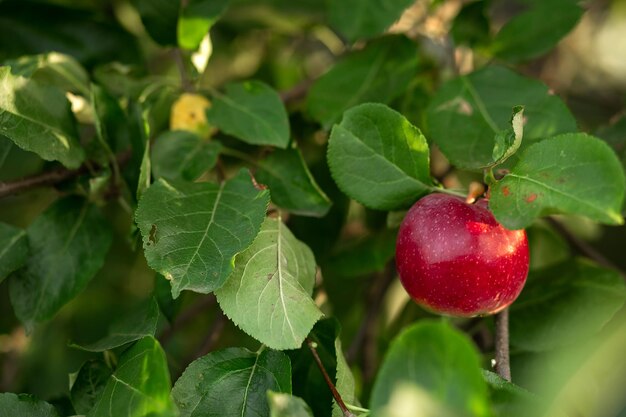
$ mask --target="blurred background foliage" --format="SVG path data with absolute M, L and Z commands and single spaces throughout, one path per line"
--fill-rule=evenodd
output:
M 567 103 L 582 129 L 604 138 L 626 160 L 626 118 L 624 112 L 626 93 L 626 1 L 594 0 L 585 3 L 586 10 L 574 28 L 554 49 L 530 51 L 520 56 L 498 51 L 498 41 L 505 42 L 505 34 L 495 35 L 506 22 L 542 0 L 417 0 L 388 31 L 405 34 L 419 43 L 418 71 L 391 104 L 427 133 L 424 110 L 438 84 L 458 73 L 467 73 L 493 60 L 504 62 L 523 74 L 541 80 Z M 381 357 L 393 337 L 407 324 L 431 315 L 409 301 L 397 280 L 390 279 L 387 265 L 395 250 L 394 216 L 368 209 L 346 199 L 331 179 L 325 159 L 326 134 L 307 112 L 305 100 L 294 100 L 289 103 L 291 130 L 315 179 L 334 204 L 323 219 L 291 215 L 287 221 L 294 234 L 313 249 L 324 280 L 315 297 L 326 312 L 340 319 L 344 349 L 356 375 L 362 400 L 366 400 Z M 136 2 L 124 0 L 0 0 L 0 62 L 26 55 L 57 51 L 74 56 L 113 97 L 154 100 L 151 135 L 168 128 L 170 107 L 180 82 L 175 49 L 157 44 L 150 35 L 149 23 L 140 19 Z M 105 336 L 111 323 L 124 317 L 154 291 L 167 299 L 170 285 L 148 268 L 135 238 L 129 237 L 131 217 L 120 205 L 108 204 L 102 207 L 113 228 L 114 240 L 104 267 L 83 291 L 51 320 L 27 335 L 15 317 L 9 301 L 8 285 L 0 285 L 0 391 L 27 392 L 47 400 L 63 399 L 68 391 L 68 376 L 95 355 L 68 347 L 68 343 L 88 343 Z M 210 44 L 203 45 L 207 70 L 187 69 L 199 77 L 199 89 L 208 91 L 230 81 L 258 78 L 282 92 L 292 92 L 320 77 L 349 51 L 351 33 L 343 34 L 335 25 L 343 18 L 333 13 L 324 0 L 232 0 L 230 7 L 211 31 Z M 600 335 L 565 346 L 531 349 L 512 347 L 512 363 L 515 382 L 536 392 L 564 388 L 553 396 L 575 408 L 588 408 L 587 416 L 615 416 L 624 406 L 626 311 L 620 312 Z M 203 311 L 171 334 L 165 321 L 158 330 L 175 380 L 221 314 L 209 297 L 185 291 L 178 300 L 169 303 L 169 315 L 192 308 Z M 531 247 L 531 282 L 549 267 L 552 274 L 579 277 L 568 262 L 575 254 L 568 240 L 541 220 L 528 230 Z M 606 227 L 572 216 L 560 218 L 573 237 L 601 253 L 610 263 L 626 271 L 626 227 Z M 23 227 L 28 225 L 57 197 L 57 190 L 38 188 L 0 202 L 0 221 Z M 12 145 L 5 153 L 0 142 L 0 181 L 8 181 L 42 172 L 58 166 Z M 488 358 L 493 349 L 492 319 L 452 321 L 467 332 Z M 467 185 L 476 175 L 461 171 L 451 171 L 443 156 L 435 150 L 432 156 L 432 172 L 448 186 Z M 227 321 L 213 348 L 242 346 L 255 350 L 259 344 Z M 592 385 L 594 379 L 609 379 L 615 390 L 597 397 L 605 400 L 579 405 L 576 400 Z M 548 24 L 559 12 L 553 9 L 543 16 Z M 359 353 L 352 344 L 364 342 L 369 348 Z M 547 311 L 539 309 L 537 321 Z M 603 303 L 600 298 L 588 302 Z

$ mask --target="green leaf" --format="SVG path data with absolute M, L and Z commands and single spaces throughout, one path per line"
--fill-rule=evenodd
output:
M 286 148 L 289 142 L 289 122 L 286 109 L 277 92 L 269 86 L 259 81 L 248 81 L 240 83 L 231 83 L 226 85 L 226 90 L 224 94 L 216 94 L 213 98 L 213 104 L 207 111 L 207 117 L 209 122 L 224 132 L 250 144 L 275 146 L 281 148 Z
M 313 417 L 311 409 L 301 398 L 283 393 L 278 393 L 268 390 L 267 395 L 270 411 L 270 417 Z
M 496 416 L 501 417 L 526 417 L 529 415 L 541 415 L 538 410 L 540 405 L 539 398 L 530 392 L 502 378 L 493 372 L 482 370 L 483 376 L 489 387 L 491 402 Z
M 71 112 L 69 103 L 63 93 L 55 87 L 41 85 L 37 82 L 20 76 L 13 76 L 9 67 L 0 67 L 0 134 L 6 136 L 23 149 L 34 152 L 46 160 L 58 160 L 69 168 L 78 168 L 85 157 L 84 152 L 79 143 L 75 121 Z
M 327 2 L 329 9 L 329 19 L 331 26 L 337 30 L 347 38 L 351 42 L 364 38 L 370 38 L 381 34 L 395 22 L 399 19 L 405 9 L 414 3 L 412 0 L 399 0 L 395 1 L 379 0 L 344 0 L 340 1 L 331 1 Z
M 432 183 L 429 171 L 429 153 L 427 141 L 418 128 L 414 127 L 405 117 L 384 105 L 371 103 L 357 106 L 346 112 L 341 123 L 334 126 L 330 136 L 327 158 L 333 178 L 341 190 L 349 196 L 368 207 L 380 210 L 391 210 L 410 205 L 421 196 L 429 192 Z
M 215 292 L 218 301 L 224 313 L 244 331 L 272 349 L 294 349 L 299 347 L 322 314 L 313 301 L 311 296 L 315 282 L 316 266 L 314 257 L 311 251 L 306 245 L 295 238 L 280 219 L 266 218 L 257 237 L 249 247 L 235 258 L 235 268 L 225 284 Z
M 491 416 L 488 402 L 487 387 L 482 375 L 478 353 L 467 337 L 444 322 L 422 321 L 405 330 L 393 340 L 388 350 L 374 385 L 370 405 L 375 416 L 383 415 L 386 408 L 394 405 L 408 393 L 419 393 L 427 395 L 440 406 L 446 405 L 450 411 L 466 416 Z M 413 403 L 418 407 L 429 407 L 427 403 Z M 413 415 L 418 415 L 423 410 L 413 409 Z
M 112 324 L 109 330 L 109 335 L 94 343 L 83 345 L 71 345 L 74 347 L 93 352 L 102 352 L 106 350 L 110 350 L 138 340 L 147 336 L 154 336 L 156 332 L 158 320 L 160 315 L 158 303 L 154 298 L 150 298 L 146 302 L 139 304 L 135 310 L 127 314 L 119 321 Z
M 80 63 L 71 56 L 55 52 L 21 57 L 17 59 L 6 61 L 4 64 L 10 67 L 12 74 L 34 79 L 40 83 L 54 85 L 60 88 L 64 91 L 69 91 L 75 93 L 80 93 L 86 96 L 89 96 L 89 76 Z
M 204 416 L 237 417 L 269 416 L 269 407 L 266 396 L 268 390 L 291 394 L 291 367 L 289 359 L 284 353 L 265 349 L 255 353 L 243 348 L 230 348 L 211 353 L 192 362 L 176 383 L 172 391 L 172 396 L 181 411 L 180 417 Z
M 150 140 L 146 141 L 144 151 L 141 162 L 139 172 L 137 191 L 136 194 L 137 200 L 140 200 L 144 192 L 150 187 L 152 178 L 151 177 L 151 168 L 150 145 Z
M 205 141 L 192 132 L 184 131 L 167 131 L 157 137 L 152 147 L 152 172 L 155 178 L 163 178 L 167 180 L 180 180 L 193 181 L 215 166 L 222 145 L 215 141 Z
M 94 408 L 88 413 L 86 417 L 114 417 L 125 416 L 140 417 L 144 416 L 165 417 L 173 417 L 177 415 L 170 394 L 171 383 L 165 354 L 158 342 L 153 337 L 145 337 L 121 355 L 115 372 L 111 375 Z
M 286 150 L 276 150 L 267 157 L 258 162 L 259 169 L 256 174 L 257 181 L 266 185 L 270 188 L 272 201 L 278 206 L 292 213 L 305 216 L 322 217 L 327 213 L 332 204 L 326 195 L 316 182 L 309 170 L 299 150 L 294 148 Z
M 344 111 L 358 104 L 369 102 L 389 103 L 406 92 L 407 86 L 415 75 L 418 67 L 418 52 L 417 45 L 403 36 L 388 36 L 370 43 L 363 49 L 350 54 L 337 63 L 314 83 L 308 93 L 306 106 L 311 117 L 322 124 L 326 128 L 339 121 Z
M 136 212 L 136 220 L 142 235 L 146 258 L 150 266 L 171 281 L 172 293 L 175 298 L 185 289 L 203 293 L 209 293 L 222 286 L 233 270 L 233 257 L 251 244 L 261 227 L 269 201 L 269 191 L 255 189 L 248 171 L 242 169 L 236 176 L 220 185 L 209 183 L 198 183 L 168 182 L 162 179 L 153 184 L 143 195 Z
M 539 2 L 535 2 L 530 9 L 514 17 L 502 27 L 496 36 L 491 47 L 494 54 L 500 58 L 514 62 L 537 57 L 544 54 L 554 47 L 562 38 L 576 26 L 585 11 L 572 0 L 545 0 Z M 546 16 L 552 16 L 548 20 Z
M 102 266 L 112 240 L 111 229 L 97 208 L 86 201 L 76 197 L 68 197 L 54 203 L 28 227 L 27 231 L 30 253 L 25 266 L 10 278 L 10 298 L 17 316 L 30 330 L 37 323 L 50 318 L 64 305 L 81 292 Z
M 524 138 L 521 150 L 541 139 L 563 133 L 576 131 L 576 122 L 562 101 L 556 96 L 549 94 L 548 88 L 537 80 L 525 78 L 503 67 L 490 66 L 470 74 L 449 81 L 441 87 L 431 102 L 427 111 L 427 119 L 430 136 L 453 165 L 462 168 L 475 169 L 487 166 L 492 160 L 496 134 L 510 125 L 511 109 L 518 105 L 524 105 Z
M 183 48 L 191 50 L 196 50 L 199 46 L 202 40 L 229 5 L 229 0 L 189 0 L 183 8 L 178 23 L 178 45 Z
M 489 204 L 497 220 L 509 229 L 519 229 L 529 226 L 536 217 L 556 213 L 579 214 L 607 224 L 623 224 L 623 218 L 620 214 L 626 186 L 623 169 L 617 157 L 607 144 L 584 133 L 562 135 L 539 142 L 527 149 L 509 174 L 492 186 L 490 202 Z
M 510 309 L 510 338 L 513 345 L 519 348 L 532 351 L 542 351 L 581 343 L 598 333 L 603 327 L 623 305 L 626 300 L 626 286 L 623 279 L 617 272 L 605 269 L 582 260 L 569 260 L 548 268 L 543 269 L 531 274 L 520 296 Z
M 492 154 L 493 161 L 492 165 L 497 165 L 502 163 L 516 152 L 521 145 L 523 136 L 523 106 L 515 106 L 513 109 L 513 114 L 511 118 L 511 127 L 508 128 L 499 132 L 495 136 L 495 143 Z
M 95 406 L 98 399 L 102 394 L 111 375 L 112 371 L 102 360 L 91 360 L 84 363 L 79 370 L 71 387 L 71 402 L 76 412 L 80 414 L 86 414 Z
M 181 0 L 130 0 L 139 13 L 142 21 L 151 38 L 161 45 L 168 46 L 172 46 L 177 44 L 177 27 L 179 16 L 179 11 L 181 4 Z
M 37 399 L 32 396 L 26 394 L 0 393 L 0 417 L 59 417 L 59 415 L 53 406 L 46 402 Z
M 25 231 L 4 223 L 0 223 L 0 283 L 11 273 L 20 268 L 25 264 L 29 252 L 27 236 Z

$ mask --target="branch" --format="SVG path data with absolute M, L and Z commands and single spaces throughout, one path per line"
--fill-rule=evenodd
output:
M 196 352 L 189 362 L 194 360 L 207 354 L 212 351 L 221 334 L 222 331 L 227 321 L 226 317 L 220 308 L 216 317 L 213 322 L 203 343 L 199 349 Z
M 342 412 L 344 417 L 356 417 L 347 407 L 328 374 L 316 350 L 314 342 L 307 338 L 306 342 L 313 356 L 315 361 L 323 376 L 335 400 Z
M 552 227 L 556 231 L 567 241 L 571 248 L 583 255 L 593 260 L 600 265 L 613 270 L 617 271 L 620 275 L 626 279 L 626 273 L 611 261 L 586 242 L 575 235 L 569 230 L 559 221 L 553 217 L 547 217 L 546 220 Z
M 65 168 L 60 168 L 13 181 L 9 182 L 0 182 L 0 198 L 4 198 L 8 196 L 26 191 L 33 188 L 50 185 L 55 185 L 89 172 L 89 167 L 93 167 L 97 169 L 103 168 L 86 163 L 77 169 L 72 170 Z M 123 166 L 130 160 L 131 152 L 126 151 L 117 155 L 116 160 L 119 166 Z
M 171 339 L 172 336 L 187 324 L 193 320 L 202 313 L 208 310 L 215 305 L 216 301 L 215 296 L 211 294 L 200 298 L 188 308 L 179 314 L 169 327 L 164 330 L 158 337 L 161 344 L 164 344 Z
M 495 368 L 497 373 L 503 378 L 510 382 L 511 380 L 510 360 L 509 347 L 509 310 L 506 308 L 495 316 Z
M 373 275 L 373 282 L 366 299 L 365 303 L 367 307 L 366 315 L 355 337 L 346 354 L 348 362 L 352 363 L 356 360 L 358 353 L 362 350 L 365 357 L 364 364 L 364 373 L 366 377 L 373 376 L 375 359 L 377 346 L 376 343 L 377 321 L 380 316 L 380 311 L 383 305 L 383 299 L 392 282 L 395 277 L 395 264 L 393 258 L 386 266 L 384 272 Z
M 185 58 L 181 49 L 182 48 L 174 48 L 173 53 L 173 57 L 179 73 L 180 77 L 181 85 L 184 91 L 189 92 L 193 91 L 193 83 L 189 76 L 185 62 Z
M 299 100 L 305 97 L 307 94 L 314 81 L 308 79 L 301 82 L 290 89 L 279 93 L 281 100 L 286 104 L 288 104 Z

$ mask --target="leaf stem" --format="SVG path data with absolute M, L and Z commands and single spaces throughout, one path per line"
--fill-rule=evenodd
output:
M 431 187 L 430 190 L 431 192 L 448 194 L 451 195 L 461 197 L 464 199 L 467 197 L 467 193 L 461 192 L 462 191 L 457 191 L 450 189 L 443 188 L 437 187 Z
M 510 382 L 511 379 L 509 344 L 509 312 L 508 308 L 502 311 L 495 316 L 495 368 L 497 373 L 503 378 Z
M 328 374 L 317 352 L 314 342 L 307 337 L 306 342 L 311 352 L 313 357 L 325 380 L 337 404 L 341 410 L 344 417 L 356 417 L 348 408 L 344 402 L 342 398 Z

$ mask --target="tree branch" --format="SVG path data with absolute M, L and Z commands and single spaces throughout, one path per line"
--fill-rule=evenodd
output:
M 290 89 L 279 93 L 281 100 L 286 104 L 292 103 L 305 97 L 307 94 L 314 81 L 314 80 L 307 79 L 295 85 L 295 86 Z
M 510 360 L 509 347 L 509 310 L 506 308 L 495 316 L 495 368 L 497 373 L 503 378 L 510 382 L 511 380 Z
M 170 326 L 165 329 L 158 337 L 161 344 L 164 344 L 169 341 L 174 334 L 202 313 L 208 310 L 216 304 L 216 297 L 211 293 L 210 295 L 204 296 L 200 298 L 193 304 L 177 316 Z
M 179 48 L 174 48 L 173 53 L 173 58 L 178 70 L 180 76 L 181 86 L 185 92 L 189 92 L 193 91 L 193 83 L 189 76 L 185 62 L 183 51 Z
M 320 371 L 322 374 L 335 400 L 342 412 L 344 417 L 356 417 L 347 407 L 342 398 L 328 374 L 316 350 L 314 342 L 307 338 L 306 342 Z
M 383 302 L 384 297 L 395 277 L 395 264 L 393 258 L 386 266 L 384 272 L 373 274 L 372 283 L 365 302 L 367 307 L 366 315 L 346 354 L 347 359 L 349 363 L 353 363 L 362 349 L 365 359 L 363 363 L 364 376 L 366 380 L 374 374 L 377 350 L 376 338 L 377 328 L 376 324 L 379 317 Z
M 598 251 L 586 242 L 575 235 L 565 226 L 559 221 L 553 217 L 546 217 L 546 221 L 551 225 L 553 229 L 561 235 L 568 243 L 572 249 L 585 256 L 593 260 L 600 265 L 616 271 L 626 279 L 626 273 L 611 261 Z
M 65 168 L 60 168 L 13 181 L 9 182 L 0 182 L 0 198 L 4 198 L 14 194 L 17 194 L 34 188 L 51 185 L 55 185 L 89 172 L 89 167 L 95 165 L 86 163 L 77 169 L 72 170 Z M 116 159 L 119 166 L 123 166 L 130 160 L 131 152 L 123 152 L 117 155 Z M 102 169 L 96 166 L 95 169 Z

